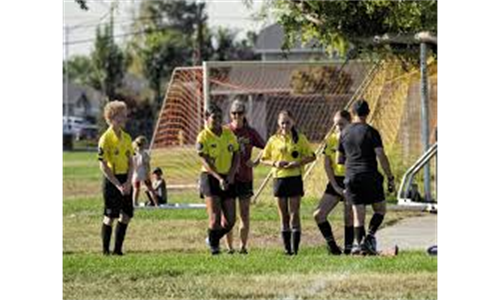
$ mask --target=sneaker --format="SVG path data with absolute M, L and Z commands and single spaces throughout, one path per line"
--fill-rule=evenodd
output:
M 207 246 L 210 250 L 213 256 L 214 255 L 220 254 L 220 249 L 217 247 L 213 247 L 210 245 L 210 241 L 208 237 L 205 240 L 205 242 Z
M 239 253 L 244 255 L 248 254 L 248 252 L 246 248 L 241 248 L 239 252 Z
M 361 247 L 362 251 L 366 253 L 368 255 L 376 255 L 377 253 L 377 248 L 376 241 L 375 237 L 371 234 L 367 234 L 369 235 L 366 235 L 361 245 Z
M 351 250 L 350 255 L 362 255 L 362 250 L 360 246 L 356 244 L 354 245 L 353 246 Z

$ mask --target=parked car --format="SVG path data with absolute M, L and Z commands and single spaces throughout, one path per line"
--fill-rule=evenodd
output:
M 98 126 L 89 122 L 83 118 L 72 116 L 67 117 L 63 117 L 63 134 L 66 135 L 70 134 L 74 136 L 76 140 L 87 139 L 92 139 L 96 137 L 98 130 Z

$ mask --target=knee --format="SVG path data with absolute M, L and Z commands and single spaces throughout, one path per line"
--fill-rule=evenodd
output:
M 131 218 L 126 214 L 120 214 L 119 221 L 119 222 L 123 224 L 127 224 L 129 223 Z
M 380 214 L 381 215 L 385 215 L 386 213 L 386 207 L 385 202 L 384 204 L 374 207 L 374 213 Z
M 313 216 L 317 224 L 324 222 L 326 219 L 324 213 L 319 209 L 318 209 L 314 211 Z
M 103 224 L 107 225 L 108 226 L 112 226 L 113 224 L 113 220 L 115 220 L 107 216 L 104 216 L 103 220 Z

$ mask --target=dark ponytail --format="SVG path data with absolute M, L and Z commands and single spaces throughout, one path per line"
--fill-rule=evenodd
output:
M 294 125 L 293 127 L 292 125 L 291 131 L 292 135 L 292 139 L 295 144 L 298 143 L 299 137 L 299 135 L 297 130 Z

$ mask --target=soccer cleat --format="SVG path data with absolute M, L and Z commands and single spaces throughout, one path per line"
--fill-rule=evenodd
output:
M 242 247 L 239 252 L 240 254 L 244 254 L 244 255 L 248 254 L 248 252 L 246 248 Z
M 335 255 L 341 255 L 342 253 L 342 251 L 335 242 L 329 242 L 327 245 L 328 250 L 330 254 Z
M 124 255 L 122 251 L 114 251 L 113 250 L 112 255 L 117 256 L 123 256 Z
M 352 245 L 349 245 L 345 247 L 343 253 L 346 255 L 350 255 L 353 247 Z
M 220 254 L 220 251 L 219 247 L 213 247 L 210 245 L 210 241 L 208 237 L 205 240 L 205 242 L 207 246 L 210 250 L 212 255 L 216 255 Z
M 108 250 L 103 250 L 103 255 L 108 256 L 110 255 L 110 251 Z
M 361 250 L 367 255 L 376 255 L 378 254 L 377 251 L 376 239 L 375 238 L 372 234 L 368 234 L 364 239 L 361 245 Z
M 233 249 L 229 249 L 226 251 L 228 252 L 226 253 L 231 255 L 235 253 L 235 250 Z
M 362 255 L 362 250 L 360 246 L 356 244 L 354 245 L 353 246 L 351 250 L 350 255 Z

